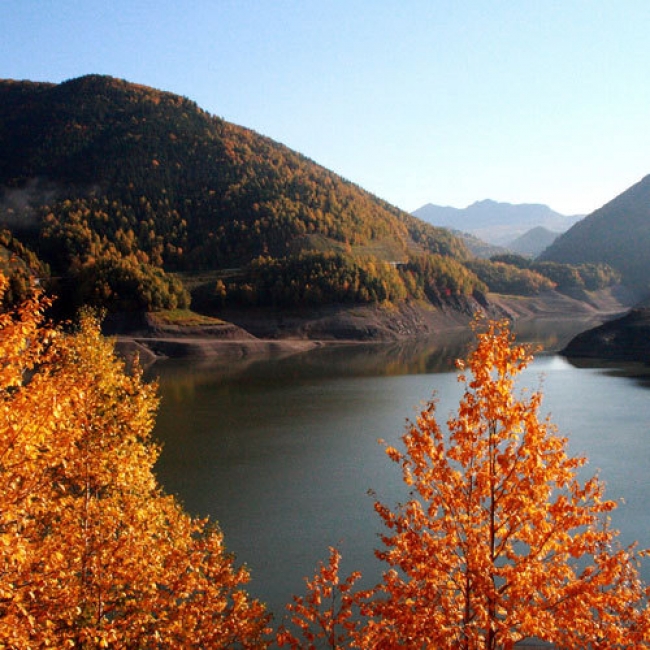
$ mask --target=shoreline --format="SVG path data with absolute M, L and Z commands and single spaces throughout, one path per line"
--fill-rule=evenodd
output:
M 400 307 L 362 306 L 298 316 L 283 313 L 236 314 L 235 320 L 223 322 L 219 327 L 184 327 L 173 326 L 137 327 L 130 331 L 118 331 L 114 334 L 117 353 L 128 360 L 138 355 L 144 368 L 164 359 L 191 359 L 208 362 L 225 362 L 251 358 L 274 358 L 302 353 L 316 348 L 334 345 L 383 344 L 447 335 L 467 329 L 475 313 L 480 310 L 489 318 L 507 318 L 513 322 L 515 329 L 533 326 L 535 322 L 551 321 L 583 323 L 585 330 L 596 327 L 629 311 L 631 304 L 629 297 L 612 290 L 575 298 L 553 291 L 531 297 L 489 295 L 486 308 L 477 304 L 464 304 L 460 310 L 450 307 L 434 308 L 429 305 L 409 303 Z
M 194 359 L 202 361 L 233 361 L 251 357 L 266 358 L 285 356 L 302 353 L 329 344 L 356 343 L 354 342 L 289 339 L 272 340 L 254 339 L 229 340 L 206 337 L 187 338 L 182 336 L 172 337 L 148 337 L 119 335 L 115 339 L 115 350 L 124 358 L 131 359 L 137 354 L 143 367 L 147 367 L 157 362 L 172 359 Z

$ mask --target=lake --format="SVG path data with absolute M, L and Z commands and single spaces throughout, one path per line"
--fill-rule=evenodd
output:
M 313 575 L 317 562 L 328 558 L 328 546 L 337 545 L 343 554 L 342 571 L 362 570 L 368 587 L 376 582 L 382 566 L 373 558 L 381 525 L 367 490 L 372 489 L 383 502 L 392 505 L 405 495 L 399 468 L 385 457 L 379 438 L 396 444 L 406 425 L 435 392 L 441 424 L 458 404 L 463 388 L 456 380 L 454 358 L 466 357 L 472 343 L 466 334 L 454 334 L 439 340 L 414 341 L 401 344 L 334 345 L 283 358 L 239 361 L 225 365 L 173 360 L 155 364 L 149 374 L 159 377 L 162 400 L 155 434 L 164 447 L 156 471 L 166 491 L 177 495 L 190 513 L 217 519 L 224 533 L 227 548 L 252 571 L 249 593 L 265 601 L 279 618 L 292 593 L 303 593 L 304 577 Z M 519 381 L 519 387 L 541 388 L 544 394 L 542 416 L 549 412 L 561 435 L 568 436 L 570 453 L 588 456 L 587 477 L 598 471 L 607 486 L 606 497 L 626 500 L 613 514 L 613 525 L 621 531 L 622 544 L 638 540 L 642 547 L 650 546 L 650 521 L 647 503 L 650 496 L 650 383 L 626 369 L 596 364 L 581 368 L 553 353 L 581 326 L 564 323 L 559 325 L 528 325 L 519 340 L 535 341 L 545 347 Z M 650 571 L 644 566 L 643 577 L 650 583 Z

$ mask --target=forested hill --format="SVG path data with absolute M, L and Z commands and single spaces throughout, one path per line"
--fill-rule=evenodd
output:
M 3 222 L 33 244 L 59 275 L 77 265 L 115 264 L 110 258 L 135 256 L 139 265 L 148 264 L 159 269 L 182 271 L 241 267 L 260 256 L 277 259 L 310 251 L 368 256 L 387 261 L 404 261 L 415 252 L 437 253 L 459 260 L 467 255 L 464 245 L 445 230 L 429 227 L 291 150 L 263 136 L 210 115 L 185 98 L 104 76 L 88 76 L 58 84 L 5 81 L 0 83 L 0 185 L 3 189 Z
M 548 261 L 577 264 L 597 261 L 606 263 L 620 271 L 627 283 L 646 295 L 650 291 L 650 174 L 585 218 L 555 240 L 553 244 L 539 257 Z
M 3 155 L 0 164 L 0 185 L 23 188 L 36 179 L 57 198 L 103 197 L 119 202 L 142 221 L 153 220 L 155 233 L 169 243 L 168 260 L 185 267 L 239 263 L 261 253 L 285 254 L 295 239 L 316 234 L 353 247 L 390 241 L 389 257 L 404 255 L 414 221 L 408 216 L 289 149 L 251 131 L 209 115 L 185 98 L 107 77 L 87 76 L 57 85 L 7 82 L 0 85 L 0 145 Z M 442 230 L 429 231 L 440 253 L 462 254 L 462 245 Z M 121 208 L 109 207 L 111 217 Z
M 433 227 L 383 201 L 292 150 L 250 130 L 212 116 L 186 98 L 105 76 L 91 75 L 58 84 L 0 80 L 0 264 L 13 278 L 8 296 L 18 296 L 25 289 L 27 268 L 60 297 L 58 303 L 69 313 L 86 302 L 116 311 L 152 311 L 189 306 L 191 289 L 194 307 L 213 314 L 226 307 L 289 307 L 391 302 L 395 304 L 411 298 L 438 306 L 484 291 L 535 292 L 558 285 L 555 268 L 531 269 L 520 261 L 473 262 L 463 242 L 445 229 Z M 610 275 L 588 268 L 589 284 L 607 282 Z M 572 274 L 580 282 L 588 276 Z

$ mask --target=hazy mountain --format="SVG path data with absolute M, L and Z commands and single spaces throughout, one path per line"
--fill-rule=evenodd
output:
M 511 251 L 506 247 L 491 244 L 470 233 L 452 230 L 453 234 L 462 240 L 472 255 L 482 259 L 488 259 L 496 255 L 501 255 L 506 254 Z
M 476 202 L 464 209 L 427 204 L 416 210 L 411 214 L 434 225 L 468 232 L 491 244 L 503 246 L 535 227 L 540 226 L 552 231 L 563 232 L 580 219 L 582 215 L 565 216 L 542 204 L 513 204 L 494 201 L 490 199 Z
M 576 224 L 565 233 L 556 239 L 552 245 L 541 254 L 540 259 L 558 262 L 578 264 L 583 263 L 607 263 L 622 273 L 625 281 L 629 284 L 643 290 L 650 288 L 650 174 L 624 192 Z
M 538 226 L 528 231 L 519 237 L 507 244 L 506 248 L 514 252 L 532 257 L 536 257 L 549 246 L 550 246 L 560 233 L 551 231 L 541 226 Z

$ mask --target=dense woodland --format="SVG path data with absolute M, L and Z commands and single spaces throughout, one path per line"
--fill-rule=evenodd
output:
M 506 294 L 525 295 L 533 295 L 545 290 L 553 289 L 566 293 L 574 293 L 582 291 L 593 291 L 607 287 L 620 281 L 621 275 L 606 264 L 585 264 L 573 265 L 547 261 L 537 261 L 515 254 L 494 255 L 489 261 L 479 259 L 468 261 L 467 266 L 475 272 L 494 292 Z
M 263 136 L 210 115 L 186 98 L 102 76 L 87 76 L 59 84 L 5 81 L 0 83 L 0 223 L 5 229 L 3 266 L 13 285 L 6 299 L 23 296 L 29 272 L 59 297 L 60 312 L 70 314 L 86 303 L 116 311 L 154 311 L 190 306 L 190 288 L 201 297 L 196 308 L 216 310 L 221 306 L 313 306 L 331 303 L 397 302 L 408 299 L 427 300 L 437 304 L 452 295 L 472 295 L 474 291 L 530 294 L 555 287 L 564 290 L 564 277 L 583 277 L 585 271 L 567 267 L 527 267 L 519 260 L 476 261 L 461 239 L 444 229 L 435 228 L 403 212 L 291 150 Z M 616 274 L 603 267 L 598 286 L 614 281 Z M 212 273 L 201 287 L 192 277 Z M 21 265 L 7 262 L 18 255 Z

